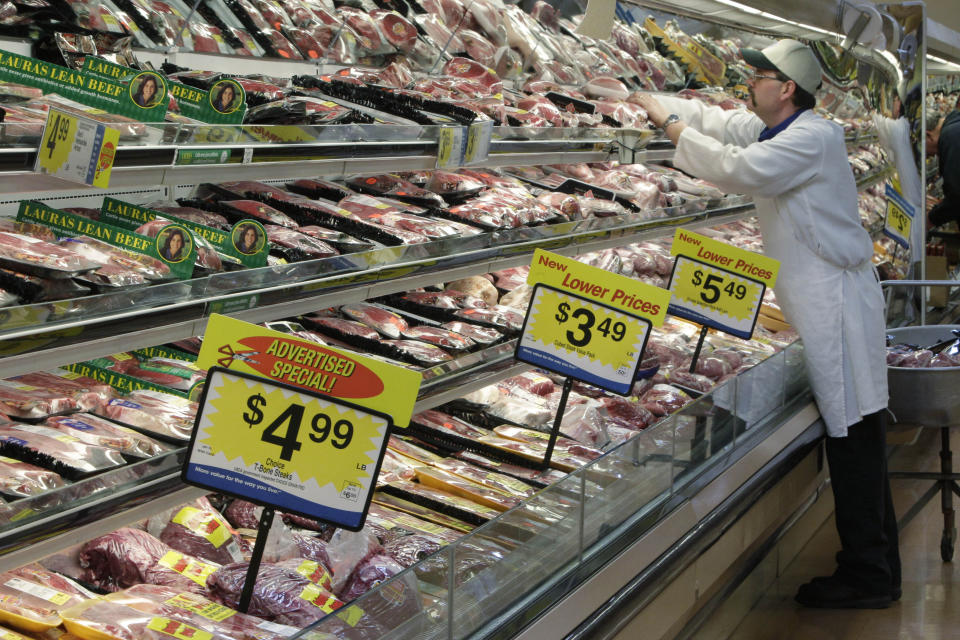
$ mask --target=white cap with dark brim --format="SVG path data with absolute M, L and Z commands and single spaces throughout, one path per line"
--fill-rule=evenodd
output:
M 815 55 L 809 47 L 798 41 L 790 39 L 783 39 L 772 45 L 760 50 L 745 48 L 741 49 L 741 53 L 746 63 L 758 69 L 774 70 L 780 72 L 810 94 L 814 94 L 821 84 L 822 71 Z

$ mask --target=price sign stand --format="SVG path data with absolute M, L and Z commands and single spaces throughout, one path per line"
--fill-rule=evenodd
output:
M 274 508 L 264 507 L 259 520 L 256 540 L 241 594 L 239 609 L 244 614 L 248 613 L 249 607 L 262 557 L 275 514 Z
M 577 380 L 623 395 L 628 394 L 636 377 L 651 325 L 648 319 L 628 314 L 614 307 L 538 283 L 534 288 L 521 336 L 515 352 L 516 359 L 565 376 L 559 403 L 542 465 L 544 470 L 549 467 L 573 382 Z
M 388 415 L 343 400 L 265 378 L 216 366 L 210 368 L 180 479 L 187 484 L 241 498 L 265 507 L 258 523 L 258 533 L 241 596 L 240 609 L 246 614 L 276 508 L 354 531 L 362 529 L 393 422 Z

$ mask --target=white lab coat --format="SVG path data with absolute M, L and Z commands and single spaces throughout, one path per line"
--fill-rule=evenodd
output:
M 848 162 L 842 129 L 807 110 L 777 136 L 760 144 L 756 142 L 764 125 L 757 116 L 744 110 L 726 111 L 694 101 L 663 96 L 662 103 L 690 126 L 681 133 L 674 159 L 675 166 L 691 174 L 714 183 L 727 192 L 753 195 L 767 254 L 781 261 L 775 292 L 780 306 L 804 342 L 806 366 L 817 404 L 831 437 L 845 437 L 848 427 L 866 415 L 885 409 L 888 401 L 885 352 L 884 301 L 872 263 L 873 243 L 859 222 L 856 184 Z
M 910 123 L 906 118 L 892 119 L 876 114 L 873 118 L 881 146 L 888 152 L 894 163 L 904 198 L 914 209 L 914 217 L 912 225 L 910 242 L 911 248 L 911 263 L 917 263 L 923 258 L 925 242 L 923 198 L 920 176 L 910 138 Z

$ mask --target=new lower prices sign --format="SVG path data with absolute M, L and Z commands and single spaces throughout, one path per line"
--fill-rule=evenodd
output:
M 741 249 L 683 229 L 677 229 L 670 252 L 676 256 L 669 289 L 674 296 L 668 311 L 673 315 L 747 339 L 751 337 L 766 287 L 774 285 L 779 267 L 779 261 L 763 255 Z
M 535 288 L 516 353 L 517 359 L 620 394 L 630 392 L 651 326 L 662 324 L 670 298 L 667 291 L 554 254 L 539 250 L 535 252 L 528 280 Z

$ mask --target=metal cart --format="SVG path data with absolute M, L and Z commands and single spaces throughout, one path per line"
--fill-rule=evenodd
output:
M 950 444 L 950 431 L 952 426 L 960 426 L 960 367 L 932 368 L 916 368 L 888 367 L 889 407 L 894 416 L 894 425 L 903 427 L 916 426 L 939 429 L 941 438 L 940 463 L 939 472 L 891 471 L 887 474 L 892 479 L 902 478 L 932 480 L 933 484 L 899 520 L 898 525 L 901 530 L 939 492 L 944 525 L 941 541 L 941 556 L 944 562 L 952 560 L 957 534 L 952 498 L 954 493 L 960 496 L 960 474 L 953 471 Z M 960 329 L 960 325 L 921 325 L 887 330 L 893 342 L 918 345 L 930 345 L 951 338 L 953 329 Z M 886 281 L 880 284 L 885 287 L 910 286 L 923 288 L 933 286 L 960 286 L 959 281 Z

